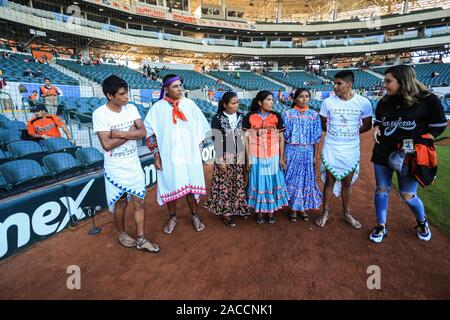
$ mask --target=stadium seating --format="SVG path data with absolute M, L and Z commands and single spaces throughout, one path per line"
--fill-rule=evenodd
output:
M 56 177 L 60 178 L 70 174 L 76 173 L 80 171 L 83 167 L 71 154 L 63 152 L 53 153 L 48 155 L 43 158 L 43 162 L 45 166 L 49 173 Z
M 74 145 L 68 140 L 64 138 L 60 137 L 61 138 L 49 138 L 45 140 L 45 144 L 47 148 L 50 153 L 64 152 L 69 153 L 74 157 L 76 156 L 76 152 L 80 147 Z
M 27 129 L 27 127 L 25 123 L 21 121 L 13 120 L 12 120 L 5 123 L 6 127 L 5 128 L 7 129 L 21 131 L 19 130 Z
M 427 85 L 431 85 L 433 87 L 437 86 L 450 85 L 450 63 L 442 64 L 444 63 L 431 63 L 429 64 L 416 64 L 415 69 L 417 78 L 423 83 Z M 439 74 L 439 75 L 433 78 L 432 75 L 433 71 Z
M 353 88 L 358 89 L 364 88 L 366 89 L 374 87 L 376 85 L 381 85 L 383 80 L 367 72 L 358 70 L 352 70 L 355 76 L 355 81 L 353 85 Z M 338 69 L 329 69 L 327 70 L 323 70 L 322 75 L 330 79 L 331 80 L 333 80 L 336 73 L 342 70 Z
M 450 85 L 450 64 L 448 63 L 444 64 L 440 63 L 428 63 L 426 64 L 414 64 L 415 71 L 417 76 L 418 80 L 425 84 L 433 87 L 440 86 Z M 383 75 L 385 71 L 388 67 L 374 67 L 373 70 Z M 439 74 L 439 75 L 433 78 L 432 75 L 433 71 Z
M 49 174 L 45 172 L 39 163 L 33 160 L 25 159 L 27 160 L 16 160 L 7 162 L 0 166 L 0 173 L 9 187 L 9 189 L 14 189 L 20 187 L 30 186 L 35 185 L 38 183 L 49 179 Z
M 322 84 L 323 80 L 314 75 L 308 73 L 304 71 L 292 71 L 288 73 L 288 76 L 284 76 L 282 72 L 278 71 L 272 71 L 267 73 L 267 76 L 294 88 L 300 88 L 304 87 L 304 88 L 320 90 L 326 91 L 330 91 L 334 88 L 332 84 Z
M 0 114 L 0 129 L 6 128 L 7 127 L 7 123 L 10 121 L 7 117 L 2 114 Z
M 9 153 L 6 152 L 0 149 L 0 165 L 6 162 L 10 161 L 10 157 Z
M 242 88 L 246 90 L 268 90 L 272 91 L 277 90 L 285 90 L 285 88 L 275 83 L 252 72 L 243 71 L 239 71 L 240 78 L 238 79 L 235 77 L 236 73 L 227 71 L 213 71 L 209 73 L 215 77 L 223 80 L 235 86 Z
M 217 111 L 217 107 L 212 105 L 209 101 L 200 99 L 192 99 L 196 104 L 202 111 L 208 119 L 212 117 L 212 115 L 216 113 Z
M 92 168 L 101 167 L 103 166 L 104 158 L 103 156 L 98 149 L 90 147 L 86 147 L 88 148 L 83 148 L 76 151 L 76 156 L 78 160 L 85 168 L 85 169 Z
M 188 90 L 193 90 L 205 88 L 205 84 L 209 88 L 213 88 L 216 90 L 222 88 L 224 92 L 232 89 L 229 86 L 222 84 L 217 83 L 217 81 L 211 78 L 199 73 L 192 70 L 160 70 L 160 78 L 162 79 L 165 75 L 170 74 L 176 74 L 183 78 L 183 87 Z
M 13 159 L 29 159 L 41 162 L 46 153 L 38 143 L 34 141 L 25 140 L 12 142 L 7 146 L 8 151 L 11 155 Z
M 95 82 L 102 83 L 104 79 L 111 75 L 115 74 L 126 80 L 130 88 L 137 89 L 160 89 L 161 83 L 157 81 L 150 80 L 146 78 L 140 73 L 127 67 L 109 64 L 91 65 L 83 65 L 71 60 L 64 60 L 58 59 L 57 63 Z
M 1 174 L 0 175 L 0 191 L 4 190 L 8 190 L 10 187 Z
M 34 63 L 31 55 L 19 54 L 12 54 L 10 58 L 6 59 L 0 59 L 0 68 L 3 72 L 3 78 L 7 81 L 13 81 L 29 83 L 43 83 L 43 78 L 47 77 L 51 79 L 53 84 L 72 85 L 79 85 L 78 81 L 75 79 L 46 64 Z M 28 76 L 23 75 L 28 68 L 32 70 L 35 74 L 38 69 L 42 69 L 42 75 L 38 77 Z M 29 62 L 25 62 L 26 58 Z
M 8 144 L 15 141 L 21 140 L 21 132 L 17 130 L 5 129 L 0 129 L 0 147 L 4 150 L 6 150 L 7 143 Z

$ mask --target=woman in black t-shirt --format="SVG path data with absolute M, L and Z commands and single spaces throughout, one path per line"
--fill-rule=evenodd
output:
M 447 123 L 440 100 L 434 94 L 430 93 L 424 85 L 416 79 L 415 71 L 409 66 L 405 65 L 399 65 L 388 68 L 385 72 L 384 86 L 387 94 L 379 101 L 375 112 L 374 135 L 375 144 L 373 150 L 372 160 L 374 166 L 376 181 L 375 204 L 378 225 L 374 228 L 370 235 L 370 240 L 378 243 L 382 241 L 387 234 L 386 221 L 389 193 L 392 183 L 393 170 L 389 165 L 389 157 L 391 153 L 398 150 L 398 145 L 406 139 L 418 139 L 424 136 L 433 139 L 440 135 L 446 129 Z M 408 175 L 402 175 L 397 173 L 400 195 L 416 216 L 417 222 L 417 234 L 419 239 L 426 241 L 431 240 L 431 233 L 425 215 L 424 205 L 417 194 L 418 181 Z

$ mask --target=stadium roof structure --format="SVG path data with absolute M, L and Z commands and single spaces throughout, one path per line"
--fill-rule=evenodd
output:
M 261 22 L 296 22 L 319 21 L 325 21 L 350 19 L 355 17 L 362 18 L 370 17 L 372 13 L 379 15 L 386 15 L 406 13 L 411 11 L 441 7 L 446 8 L 450 8 L 450 0 L 225 0 L 224 0 L 190 0 L 190 9 L 193 13 L 198 6 L 203 5 L 212 5 L 221 6 L 222 2 L 226 7 L 237 8 L 242 8 L 245 12 L 245 17 L 247 21 Z

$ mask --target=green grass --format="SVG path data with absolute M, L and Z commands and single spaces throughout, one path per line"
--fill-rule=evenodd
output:
M 437 141 L 438 141 L 442 140 L 446 138 L 450 138 L 450 131 L 449 127 L 447 127 L 443 134 L 439 136 L 436 140 Z
M 437 178 L 434 184 L 425 188 L 418 186 L 418 193 L 424 204 L 428 220 L 441 231 L 450 237 L 450 146 L 443 146 L 437 145 L 438 165 L 438 169 Z M 448 128 L 441 137 L 450 137 L 450 131 Z M 396 176 L 394 175 L 393 184 L 398 191 L 398 186 Z

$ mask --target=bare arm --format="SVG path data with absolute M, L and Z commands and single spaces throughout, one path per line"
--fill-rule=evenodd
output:
M 250 133 L 249 131 L 245 131 L 244 134 L 244 141 L 245 151 L 246 167 L 249 172 L 250 166 L 250 141 L 249 137 Z
M 133 122 L 135 123 L 130 127 L 129 131 L 123 131 L 111 130 L 111 138 L 116 139 L 134 140 L 138 140 L 146 137 L 146 130 L 144 125 L 142 119 L 137 119 Z
M 284 136 L 283 132 L 279 132 L 278 134 L 279 138 L 279 143 L 280 161 L 280 165 L 282 170 L 285 170 L 286 168 L 285 148 L 285 146 Z
M 285 159 L 285 141 L 283 132 L 279 132 L 278 137 L 279 135 L 279 151 L 280 159 Z
M 359 132 L 361 134 L 370 130 L 371 130 L 372 126 L 372 118 L 371 116 L 362 119 L 363 125 L 360 127 Z
M 69 140 L 72 140 L 73 139 L 72 135 L 69 130 L 67 126 L 68 125 L 63 124 L 65 125 L 61 125 L 61 128 L 66 135 Z
M 321 115 L 320 116 L 322 127 L 322 131 L 326 132 L 327 130 L 327 118 Z
M 128 141 L 129 140 L 123 139 L 117 139 L 111 138 L 111 132 L 109 131 L 101 131 L 97 133 L 102 146 L 105 151 L 110 151 L 122 145 Z

